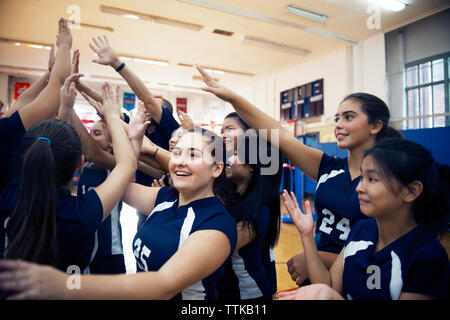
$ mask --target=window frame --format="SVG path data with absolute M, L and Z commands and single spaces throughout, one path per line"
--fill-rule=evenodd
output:
M 421 104 L 421 88 L 431 87 L 431 96 L 432 114 L 435 115 L 434 93 L 433 86 L 442 84 L 444 85 L 445 113 L 450 113 L 450 91 L 450 79 L 449 70 L 450 52 L 446 52 L 446 53 L 429 57 L 411 62 L 405 64 L 404 75 L 404 93 L 406 105 L 406 109 L 404 112 L 405 117 L 409 117 L 409 110 L 410 112 L 408 94 L 412 90 L 417 90 L 418 94 L 419 112 L 423 112 L 423 107 Z M 444 70 L 444 80 L 434 81 L 433 76 L 433 61 L 438 60 L 443 58 Z M 420 85 L 420 65 L 427 63 L 430 62 L 431 72 L 431 78 L 429 82 Z M 417 85 L 408 86 L 407 81 L 407 69 L 415 66 L 417 66 Z M 410 122 L 415 120 L 406 120 L 405 129 L 420 129 L 427 128 L 427 126 L 423 125 L 424 121 L 420 121 L 424 118 L 418 118 L 418 125 L 414 128 L 410 128 Z M 445 126 L 450 126 L 450 116 L 445 116 Z M 431 117 L 432 121 L 431 129 L 435 127 L 435 117 Z M 414 114 L 414 116 L 422 116 L 425 114 Z

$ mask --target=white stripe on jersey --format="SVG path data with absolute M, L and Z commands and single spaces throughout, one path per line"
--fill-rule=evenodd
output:
M 355 254 L 359 251 L 364 250 L 365 250 L 370 246 L 374 244 L 372 243 L 374 242 L 361 240 L 362 241 L 352 241 L 345 246 L 344 251 L 344 263 L 345 265 L 345 260 L 346 258 Z
M 190 286 L 181 292 L 183 300 L 204 300 L 206 295 L 205 290 L 201 279 L 200 281 Z M 179 245 L 178 248 L 180 248 L 184 243 L 189 236 L 195 219 L 195 213 L 191 206 L 188 210 L 186 218 L 184 220 L 180 233 Z
M 269 249 L 270 262 L 271 261 L 272 263 L 275 259 L 275 255 L 274 248 L 271 246 Z
M 163 202 L 157 205 L 148 216 L 147 219 L 153 214 L 157 212 L 165 210 L 172 207 L 176 200 L 172 202 Z
M 244 262 L 242 258 L 238 253 L 234 253 L 231 258 L 232 262 L 232 267 L 235 274 L 239 281 L 240 297 L 242 299 L 251 299 L 256 298 L 264 296 L 263 295 L 256 282 L 249 274 L 245 267 Z
M 111 254 L 114 255 L 122 254 L 123 253 L 122 242 L 120 231 L 120 220 L 119 205 L 119 201 L 110 213 L 111 219 Z
M 339 170 L 333 170 L 329 173 L 321 175 L 317 183 L 316 190 L 316 192 L 320 184 L 325 182 L 329 179 L 334 177 L 340 174 L 345 172 L 344 168 Z
M 401 293 L 403 285 L 402 276 L 401 266 L 401 262 L 397 254 L 393 251 L 391 251 L 392 262 L 391 267 L 391 278 L 389 287 L 390 291 L 391 298 L 394 300 L 398 300 L 399 297 Z

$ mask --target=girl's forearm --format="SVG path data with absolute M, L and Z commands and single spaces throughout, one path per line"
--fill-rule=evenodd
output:
M 311 283 L 323 283 L 331 286 L 332 284 L 330 273 L 324 264 L 320 256 L 317 248 L 315 242 L 313 234 L 311 234 L 306 236 L 302 235 L 302 240 L 304 248 L 305 255 L 305 259 L 308 273 Z

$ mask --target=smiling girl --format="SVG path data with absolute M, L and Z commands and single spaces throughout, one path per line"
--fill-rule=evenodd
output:
M 294 195 L 283 192 L 288 209 L 301 235 L 305 250 L 308 271 L 312 282 L 325 284 L 328 286 L 320 285 L 306 286 L 291 292 L 279 294 L 286 299 L 369 299 L 448 299 L 450 284 L 450 267 L 447 253 L 435 236 L 446 229 L 450 213 L 449 199 L 450 171 L 448 166 L 437 164 L 427 150 L 419 144 L 407 140 L 397 139 L 388 139 L 379 143 L 365 153 L 361 169 L 361 178 L 357 188 L 361 211 L 369 218 L 357 222 L 352 229 L 345 245 L 329 271 L 324 265 L 319 257 L 312 235 L 313 221 L 310 208 L 306 207 L 306 214 L 301 213 Z
M 357 197 L 356 188 L 360 178 L 360 168 L 364 151 L 370 148 L 378 141 L 390 136 L 401 136 L 398 132 L 388 126 L 390 115 L 388 107 L 381 99 L 366 93 L 357 93 L 347 96 L 340 104 L 335 116 L 335 132 L 338 148 L 348 149 L 348 156 L 343 159 L 331 157 L 319 150 L 305 145 L 290 133 L 284 130 L 278 121 L 272 118 L 254 106 L 242 97 L 214 81 L 204 70 L 197 66 L 207 87 L 203 89 L 230 103 L 246 123 L 255 130 L 268 129 L 268 139 L 272 144 L 277 146 L 280 150 L 297 168 L 317 182 L 315 198 L 315 207 L 318 218 L 316 228 L 319 253 L 326 266 L 330 267 L 341 250 L 354 223 L 365 217 L 360 211 Z M 308 277 L 303 253 L 295 256 L 288 261 L 288 270 L 293 280 L 300 286 Z M 278 131 L 280 138 L 273 142 L 271 134 L 274 130 Z
M 222 274 L 227 260 L 233 251 L 236 244 L 236 223 L 216 196 L 220 192 L 221 184 L 224 179 L 223 142 L 221 138 L 213 133 L 202 129 L 190 130 L 179 139 L 173 150 L 169 165 L 174 187 L 154 188 L 130 183 L 122 200 L 148 215 L 144 224 L 138 231 L 133 242 L 133 250 L 138 266 L 138 273 L 130 275 L 100 276 L 81 276 L 81 290 L 70 290 L 66 288 L 67 275 L 52 268 L 19 261 L 3 260 L 0 268 L 17 268 L 16 271 L 5 271 L 0 274 L 0 288 L 16 292 L 12 298 L 23 299 L 162 299 L 215 299 L 215 285 Z

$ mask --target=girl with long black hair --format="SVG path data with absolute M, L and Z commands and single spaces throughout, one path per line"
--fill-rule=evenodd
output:
M 293 194 L 283 193 L 289 211 L 302 237 L 311 282 L 323 284 L 303 287 L 295 291 L 279 294 L 286 299 L 380 299 L 384 300 L 409 299 L 448 299 L 450 287 L 450 265 L 446 251 L 438 241 L 437 236 L 446 229 L 450 215 L 450 167 L 436 163 L 430 152 L 418 143 L 401 139 L 386 139 L 365 152 L 361 170 L 361 177 L 357 189 L 361 211 L 369 218 L 357 222 L 352 229 L 344 246 L 329 271 L 320 259 L 312 236 L 313 222 L 310 207 L 306 206 L 306 215 L 301 212 Z

